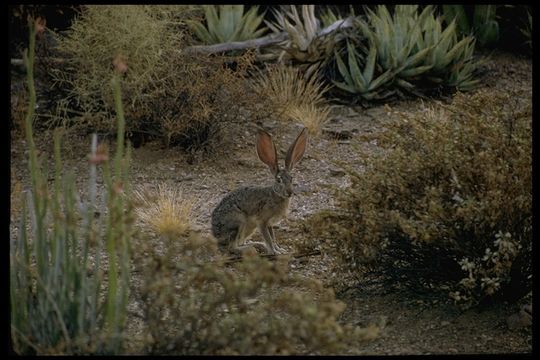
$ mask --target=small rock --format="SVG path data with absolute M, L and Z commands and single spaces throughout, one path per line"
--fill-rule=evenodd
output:
M 441 322 L 441 326 L 444 326 L 442 327 L 450 325 L 450 322 L 448 321 L 443 321 Z
M 344 170 L 337 168 L 330 168 L 329 171 L 331 176 L 336 177 L 340 177 L 346 175 L 346 172 Z
M 352 130 L 344 129 L 333 129 L 325 128 L 324 127 L 323 132 L 324 133 L 335 139 L 340 140 L 347 140 L 352 138 L 356 129 Z
M 506 321 L 507 325 L 510 330 L 516 330 L 532 325 L 532 316 L 528 313 L 522 309 L 519 312 L 512 315 L 507 318 Z
M 311 192 L 311 188 L 307 185 L 299 185 L 294 188 L 294 193 L 297 194 L 303 193 L 307 193 Z

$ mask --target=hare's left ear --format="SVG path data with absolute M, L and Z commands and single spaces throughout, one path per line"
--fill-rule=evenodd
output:
M 259 130 L 257 137 L 257 143 L 256 148 L 259 159 L 268 166 L 274 176 L 277 174 L 279 170 L 277 156 L 277 151 L 273 142 L 272 138 L 270 134 L 263 130 Z
M 288 149 L 285 161 L 285 166 L 288 171 L 292 169 L 296 163 L 300 161 L 304 154 L 307 143 L 308 135 L 307 129 L 304 128 L 293 143 Z

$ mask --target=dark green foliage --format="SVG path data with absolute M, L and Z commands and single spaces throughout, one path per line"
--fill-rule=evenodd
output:
M 458 95 L 451 106 L 442 106 L 410 114 L 402 114 L 402 120 L 392 125 L 381 135 L 377 136 L 379 145 L 387 150 L 380 154 L 360 154 L 366 163 L 365 173 L 352 173 L 352 186 L 339 194 L 340 208 L 334 212 L 326 212 L 316 217 L 313 223 L 318 232 L 328 238 L 327 244 L 339 254 L 343 267 L 358 273 L 362 272 L 366 263 L 377 263 L 390 280 L 397 283 L 442 290 L 461 303 L 473 304 L 486 297 L 520 283 L 519 292 L 524 296 L 530 289 L 530 255 L 532 241 L 531 144 L 531 94 L 522 91 L 516 92 L 481 91 L 471 96 Z
M 461 34 L 466 35 L 473 34 L 482 47 L 491 46 L 495 44 L 499 39 L 499 24 L 497 20 L 496 13 L 498 5 L 474 5 L 472 11 L 472 15 L 468 15 L 464 5 L 442 5 L 445 21 L 449 24 L 455 20 L 458 26 L 458 30 Z

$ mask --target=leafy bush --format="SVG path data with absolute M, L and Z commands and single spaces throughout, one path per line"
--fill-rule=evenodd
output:
M 120 85 L 118 77 L 113 78 L 113 97 L 117 106 L 118 126 L 118 145 L 113 164 L 113 174 L 109 168 L 108 155 L 104 148 L 97 146 L 97 137 L 94 136 L 90 160 L 89 199 L 81 202 L 75 187 L 75 178 L 74 174 L 62 175 L 62 168 L 59 131 L 54 136 L 55 164 L 53 188 L 49 189 L 47 182 L 48 176 L 39 163 L 33 137 L 32 123 L 36 101 L 33 75 L 35 34 L 45 28 L 39 20 L 35 27 L 31 24 L 29 52 L 25 55 L 29 92 L 29 105 L 25 125 L 26 138 L 29 148 L 29 168 L 31 180 L 31 191 L 26 199 L 22 197 L 22 214 L 19 226 L 19 234 L 11 246 L 10 265 L 11 338 L 14 351 L 21 354 L 66 353 L 118 353 L 122 347 L 123 331 L 126 316 L 129 279 L 129 241 L 131 234 L 131 209 L 124 196 L 129 192 L 129 150 L 124 158 L 123 129 L 123 117 L 120 99 Z M 97 164 L 103 164 L 103 179 L 107 193 L 106 198 L 106 210 L 98 208 L 96 202 Z M 101 213 L 102 222 L 95 220 L 95 213 Z
M 130 66 L 124 77 L 124 98 L 126 117 L 126 130 L 130 133 L 162 138 L 167 145 L 178 144 L 186 148 L 201 146 L 212 140 L 222 127 L 232 122 L 241 120 L 240 113 L 242 106 L 248 106 L 253 103 L 244 83 L 244 75 L 252 60 L 252 56 L 248 54 L 240 58 L 214 57 L 183 53 L 182 49 L 190 42 L 186 21 L 196 14 L 191 6 L 87 6 L 65 36 L 58 36 L 58 49 L 68 61 L 54 70 L 59 86 L 69 89 L 69 95 L 60 103 L 66 112 L 64 117 L 71 119 L 73 113 L 81 113 L 79 117 L 72 119 L 80 123 L 88 123 L 94 128 L 110 130 L 114 106 L 111 98 L 103 86 L 111 74 L 111 54 L 122 54 Z M 235 71 L 223 63 L 235 63 Z
M 225 259 L 218 254 L 216 241 L 200 234 L 190 226 L 191 212 L 182 210 L 183 217 L 170 217 L 167 226 L 155 226 L 144 207 L 151 206 L 153 215 L 169 214 L 171 208 L 186 209 L 185 205 L 193 202 L 188 196 L 172 193 L 162 186 L 154 196 L 150 191 L 140 192 L 140 207 L 137 212 L 140 216 L 141 229 L 147 230 L 147 238 L 141 238 L 135 254 L 142 285 L 140 289 L 145 327 L 145 353 L 185 355 L 298 354 L 342 353 L 377 335 L 379 329 L 374 326 L 363 328 L 340 324 L 337 319 L 344 309 L 344 304 L 336 299 L 331 289 L 324 288 L 318 281 L 291 274 L 286 257 L 271 261 L 248 252 L 243 259 Z M 156 199 L 157 207 L 151 204 L 151 199 Z
M 402 120 L 392 125 L 381 135 L 376 136 L 378 142 L 386 151 L 373 154 L 361 153 L 366 165 L 365 174 L 351 171 L 352 186 L 338 194 L 340 205 L 338 210 L 325 212 L 312 219 L 315 229 L 329 239 L 328 244 L 339 255 L 343 267 L 359 275 L 365 270 L 365 264 L 376 264 L 395 283 L 442 290 L 463 304 L 474 304 L 490 295 L 514 293 L 518 297 L 530 291 L 532 229 L 531 158 L 531 93 L 516 90 L 507 92 L 495 91 L 481 91 L 471 96 L 457 94 L 453 104 L 410 114 L 402 114 Z

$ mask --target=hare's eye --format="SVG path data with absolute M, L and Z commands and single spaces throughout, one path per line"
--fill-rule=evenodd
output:
M 280 183 L 282 182 L 282 178 L 281 177 L 277 177 L 277 182 Z

